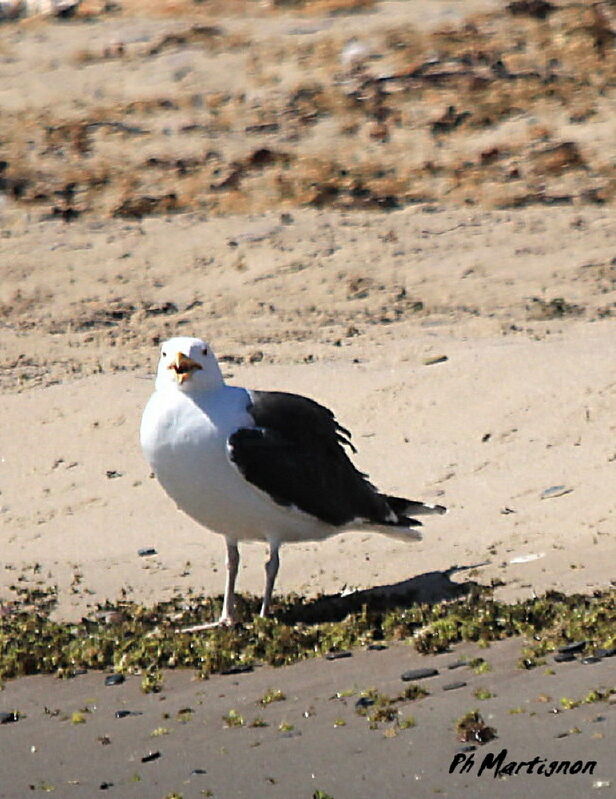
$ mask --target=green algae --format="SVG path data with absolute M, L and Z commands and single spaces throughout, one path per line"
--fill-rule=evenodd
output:
M 260 698 L 259 702 L 262 706 L 266 706 L 274 702 L 278 702 L 286 700 L 285 694 L 279 689 L 270 689 Z
M 464 598 L 433 604 L 417 604 L 383 610 L 366 607 L 340 621 L 324 621 L 312 624 L 283 621 L 291 617 L 300 617 L 305 601 L 295 596 L 280 598 L 274 608 L 275 618 L 259 618 L 257 597 L 240 598 L 239 606 L 243 623 L 234 627 L 219 627 L 196 633 L 182 632 L 182 628 L 219 616 L 220 600 L 188 593 L 146 608 L 123 597 L 118 602 L 99 605 L 90 617 L 73 624 L 52 619 L 57 597 L 55 588 L 17 588 L 17 598 L 0 619 L 0 680 L 36 673 L 50 673 L 69 678 L 84 668 L 143 674 L 144 689 L 157 690 L 161 668 L 196 668 L 203 677 L 229 669 L 263 663 L 280 666 L 333 651 L 345 650 L 383 640 L 409 640 L 421 654 L 442 653 L 461 641 L 488 643 L 519 635 L 525 639 L 524 669 L 543 663 L 543 656 L 572 641 L 586 640 L 588 650 L 616 647 L 616 588 L 589 595 L 566 595 L 554 592 L 508 605 L 494 599 L 489 589 L 472 591 Z

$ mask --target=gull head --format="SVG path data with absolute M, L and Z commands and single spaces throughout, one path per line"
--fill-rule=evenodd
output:
M 224 381 L 215 355 L 207 343 L 200 339 L 188 337 L 175 337 L 164 342 L 161 348 L 161 354 L 157 372 L 156 383 L 157 390 L 176 389 L 188 394 L 213 389 L 222 386 Z

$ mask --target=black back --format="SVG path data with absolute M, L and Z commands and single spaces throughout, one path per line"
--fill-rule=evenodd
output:
M 330 525 L 340 526 L 358 519 L 378 524 L 405 524 L 406 520 L 398 520 L 386 500 L 352 463 L 344 450 L 343 444 L 356 452 L 350 440 L 350 433 L 338 424 L 330 410 L 310 399 L 290 393 L 252 391 L 248 410 L 255 422 L 255 428 L 240 428 L 229 437 L 230 457 L 247 480 L 269 494 L 279 505 L 294 506 Z

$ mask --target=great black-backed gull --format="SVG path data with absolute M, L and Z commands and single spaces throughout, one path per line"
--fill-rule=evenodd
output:
M 225 536 L 227 549 L 225 594 L 219 623 L 235 623 L 235 585 L 239 562 L 238 541 L 255 539 L 270 544 L 261 615 L 267 615 L 279 566 L 279 548 L 282 543 L 324 539 L 349 529 L 375 531 L 408 540 L 421 540 L 415 515 L 444 513 L 446 508 L 382 494 L 353 465 L 344 448 L 355 451 L 348 431 L 336 422 L 333 412 L 309 398 L 289 393 L 261 391 L 226 385 L 215 355 L 207 343 L 197 338 L 175 337 L 162 344 L 154 392 L 144 410 L 140 434 L 143 451 L 161 485 L 181 510 L 210 530 Z

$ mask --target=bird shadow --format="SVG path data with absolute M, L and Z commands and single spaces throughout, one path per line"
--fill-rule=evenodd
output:
M 451 578 L 454 574 L 472 569 L 485 564 L 476 564 L 471 566 L 453 566 L 446 570 L 427 572 L 396 583 L 352 592 L 323 595 L 308 601 L 301 598 L 275 614 L 279 620 L 290 624 L 300 622 L 310 624 L 341 621 L 350 614 L 360 612 L 364 607 L 371 611 L 382 612 L 395 609 L 408 608 L 417 604 L 434 604 L 468 595 L 474 589 L 480 590 L 485 587 L 470 579 L 462 583 L 454 582 Z

